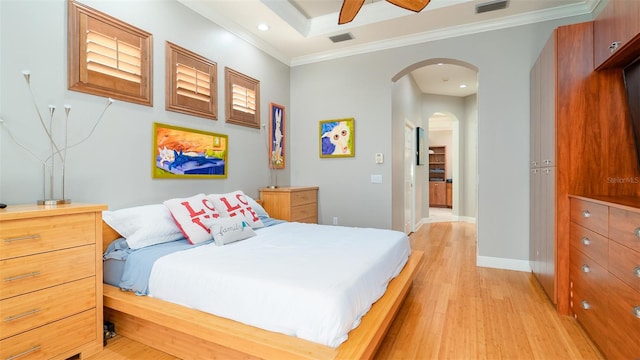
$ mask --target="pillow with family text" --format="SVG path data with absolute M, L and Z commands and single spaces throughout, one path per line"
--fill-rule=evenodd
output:
M 137 249 L 152 245 L 178 240 L 183 238 L 183 234 L 174 221 L 169 210 L 162 204 L 154 204 L 125 208 L 113 211 L 107 210 L 102 212 L 103 221 L 123 237 L 131 249 Z
M 217 246 L 220 246 L 228 244 L 255 236 L 256 234 L 249 224 L 243 219 L 236 217 L 223 217 L 207 221 L 206 223 L 210 228 L 211 234 L 214 241 Z
M 255 210 L 250 204 L 245 194 L 240 190 L 224 194 L 212 194 L 207 196 L 211 201 L 220 215 L 223 217 L 237 217 L 244 220 L 253 228 L 262 228 L 264 225 Z
M 213 203 L 203 194 L 198 194 L 187 198 L 176 198 L 164 201 L 164 204 L 169 210 L 175 222 L 182 232 L 191 244 L 196 244 L 211 240 L 210 228 L 204 223 L 210 220 L 219 218 L 220 216 Z

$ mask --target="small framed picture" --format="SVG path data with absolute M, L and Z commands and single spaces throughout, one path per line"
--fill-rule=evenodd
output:
M 285 107 L 274 103 L 270 103 L 270 110 L 269 135 L 270 143 L 269 148 L 270 164 L 270 168 L 275 169 L 281 169 L 285 168 Z
M 345 118 L 347 119 L 327 120 L 320 121 L 319 126 L 319 133 L 320 155 L 321 158 L 343 157 L 355 157 L 355 126 L 353 118 Z
M 416 148 L 417 161 L 416 164 L 419 165 L 425 165 L 426 152 L 425 147 L 425 132 L 424 128 L 420 127 L 417 127 L 416 130 L 417 137 Z

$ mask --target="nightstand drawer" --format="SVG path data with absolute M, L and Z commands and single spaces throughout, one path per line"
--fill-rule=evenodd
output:
M 291 212 L 291 221 L 302 222 L 317 222 L 317 205 L 315 202 L 309 204 L 292 207 Z M 305 219 L 309 219 L 311 221 L 302 221 Z
M 0 359 L 50 359 L 95 340 L 97 334 L 96 330 L 96 310 L 92 309 L 81 313 L 41 327 L 8 338 L 0 341 Z M 72 353 L 67 355 L 67 357 L 76 355 Z
M 317 190 L 313 190 L 297 191 L 291 193 L 291 206 L 296 206 L 306 204 L 311 204 L 315 205 L 317 202 Z
M 90 213 L 75 214 L 27 219 L 19 219 L 0 222 L 0 260 L 78 246 L 95 242 L 95 215 Z
M 0 300 L 11 297 L 91 276 L 95 276 L 96 268 L 96 262 L 95 245 L 86 245 L 84 246 L 6 260 L 0 260 L 0 280 L 3 284 L 0 288 Z
M 90 277 L 84 279 L 10 298 L 0 301 L 0 339 L 15 335 L 21 332 L 32 329 L 95 307 L 96 303 L 96 297 L 95 278 Z
M 625 210 L 611 207 L 609 217 L 609 238 L 634 250 L 640 251 L 640 213 Z
M 570 220 L 573 222 L 602 235 L 608 236 L 608 206 L 578 199 L 572 197 L 570 204 Z

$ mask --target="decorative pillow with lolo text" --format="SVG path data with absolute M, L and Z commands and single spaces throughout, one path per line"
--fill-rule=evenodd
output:
M 176 198 L 165 201 L 164 204 L 169 210 L 176 223 L 186 238 L 193 244 L 201 243 L 212 239 L 209 227 L 205 223 L 210 220 L 221 217 L 213 203 L 203 194 L 198 194 L 188 198 Z
M 256 212 L 251 206 L 245 194 L 240 190 L 224 194 L 215 194 L 207 195 L 207 197 L 213 204 L 220 215 L 224 217 L 237 217 L 245 221 L 254 229 L 263 227 L 264 225 Z

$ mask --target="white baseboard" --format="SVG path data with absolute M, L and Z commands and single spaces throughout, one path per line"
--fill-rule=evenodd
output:
M 476 223 L 476 218 L 463 216 L 461 216 L 453 215 L 449 217 L 435 218 L 422 218 L 418 223 L 416 227 L 417 229 L 421 225 L 425 223 L 448 222 L 454 222 L 459 221 L 471 223 Z
M 502 258 L 491 257 L 481 256 L 477 256 L 477 260 L 476 265 L 480 267 L 495 268 L 499 269 L 519 271 L 526 272 L 531 272 L 530 262 L 525 260 L 521 260 Z

